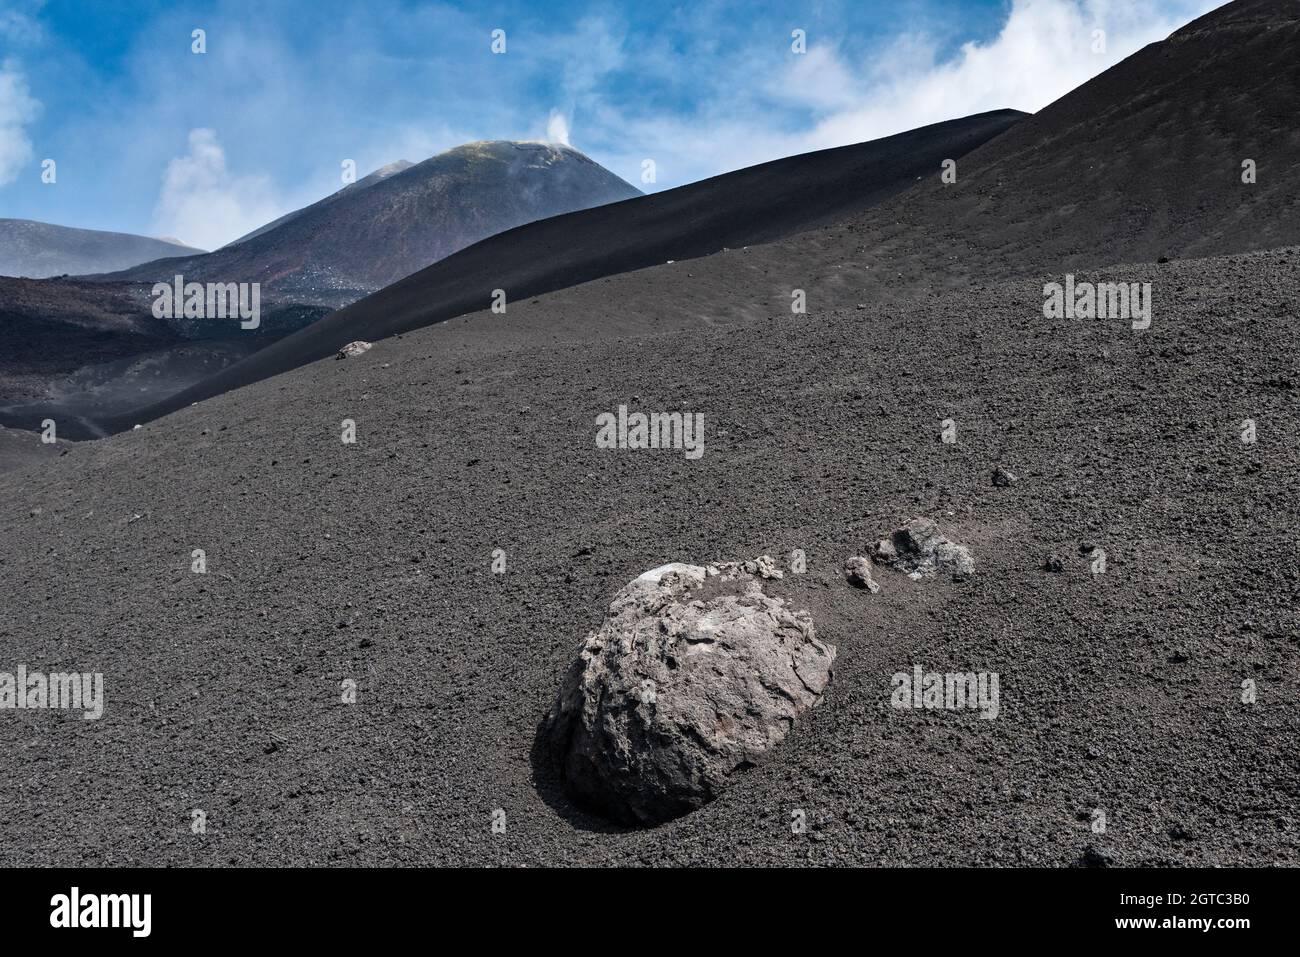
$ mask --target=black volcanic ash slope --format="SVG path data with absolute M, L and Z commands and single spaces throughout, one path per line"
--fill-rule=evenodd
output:
M 688 264 L 659 267 L 602 284 L 577 285 L 549 297 L 558 322 L 554 334 L 593 334 L 578 317 L 599 308 L 603 326 L 653 330 L 692 321 L 701 324 L 790 313 L 791 289 L 806 290 L 809 311 L 875 302 L 904 302 L 941 291 L 977 287 L 993 279 L 1037 272 L 1055 274 L 1113 263 L 1223 254 L 1300 243 L 1300 128 L 1292 119 L 1300 83 L 1300 11 L 1287 0 L 1237 0 L 1142 50 L 958 161 L 958 183 L 944 186 L 937 167 L 912 189 L 856 216 L 789 240 Z M 365 300 L 346 313 L 357 328 L 391 314 L 392 307 L 408 304 L 408 316 L 418 315 L 418 289 L 399 285 L 369 300 L 387 311 L 368 314 Z M 1244 184 L 1242 163 L 1248 158 L 1257 162 L 1257 182 Z
M 575 149 L 554 144 L 494 141 L 467 144 L 397 171 L 382 171 L 205 256 L 162 260 L 99 278 L 111 280 L 168 281 L 177 273 L 192 281 L 261 282 L 264 297 L 284 301 L 341 306 L 379 289 L 484 238 L 529 222 L 638 196 L 640 192 Z
M 1019 122 L 1025 115 L 1009 109 L 937 124 L 871 142 L 791 157 L 637 199 L 536 222 L 483 241 L 327 318 L 161 404 L 102 421 L 107 430 L 126 428 L 195 401 L 328 355 L 350 340 L 379 338 L 484 308 L 497 288 L 506 290 L 510 301 L 673 260 L 686 260 L 774 240 L 856 215 L 912 186 L 918 177 L 937 169 L 944 158 L 960 157 Z
M 153 318 L 145 289 L 122 284 L 104 285 L 61 279 L 36 280 L 0 278 L 0 334 L 4 335 L 0 355 L 0 404 L 45 399 L 49 383 L 82 367 L 165 348 L 178 342 L 180 337 L 166 321 Z M 40 415 L 34 421 L 8 422 L 16 427 L 39 428 Z
M 1041 277 L 880 307 L 638 337 L 550 342 L 548 300 L 507 315 L 438 325 L 380 343 L 359 359 L 314 363 L 0 479 L 0 661 L 104 673 L 107 707 L 100 722 L 11 710 L 0 723 L 8 786 L 0 791 L 2 864 L 467 864 L 1068 865 L 1083 860 L 1135 865 L 1300 865 L 1298 551 L 1297 289 L 1300 248 L 1221 259 L 1122 268 L 1087 277 L 1152 282 L 1160 305 L 1146 334 L 1117 321 L 1049 322 L 1041 316 Z M 804 548 L 810 571 L 773 587 L 807 609 L 839 655 L 828 695 L 766 766 L 746 771 L 716 803 L 656 829 L 618 833 L 571 807 L 533 751 L 536 730 L 580 641 L 624 582 L 660 564 L 783 554 Z M 881 570 L 879 596 L 849 588 L 839 571 L 844 558 L 913 515 L 927 515 L 975 554 L 974 579 L 918 582 Z M 623 402 L 640 409 L 697 409 L 705 414 L 705 456 L 595 449 L 595 417 Z M 916 664 L 936 670 L 999 673 L 1000 717 L 891 709 L 891 676 Z M 534 338 L 525 348 L 503 347 L 496 333 L 525 326 Z M 1108 571 L 1094 576 L 1081 549 L 1104 547 Z M 1010 489 L 989 481 L 997 463 L 1020 476 Z M 207 836 L 189 833 L 190 809 L 208 812 Z M 960 425 L 955 446 L 937 441 L 945 417 Z M 208 575 L 190 573 L 193 548 L 207 550 Z M 357 444 L 339 442 L 341 419 L 357 422 Z M 1066 556 L 1064 573 L 1042 571 L 1046 553 Z M 805 810 L 810 832 L 790 834 L 794 808 Z M 1243 418 L 1258 422 L 1258 442 L 1240 441 Z M 493 809 L 507 811 L 507 834 L 492 834 Z M 340 702 L 343 680 L 357 682 L 357 704 Z M 491 573 L 495 548 L 507 552 L 506 575 Z M 1094 810 L 1106 811 L 1107 833 L 1091 833 Z M 1256 704 L 1241 701 L 1245 678 L 1257 683 Z
M 40 278 L 120 270 L 162 256 L 179 256 L 183 254 L 200 254 L 204 251 L 177 242 L 114 232 L 74 228 L 21 219 L 0 219 L 0 277 Z

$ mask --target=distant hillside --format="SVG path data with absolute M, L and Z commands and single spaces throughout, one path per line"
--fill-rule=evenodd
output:
M 22 219 L 0 219 L 0 276 L 35 278 L 105 272 L 123 269 L 164 256 L 174 256 L 204 252 L 175 241 L 121 233 L 74 228 Z

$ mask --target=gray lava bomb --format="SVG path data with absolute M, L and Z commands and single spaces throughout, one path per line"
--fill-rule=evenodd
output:
M 609 819 L 632 825 L 652 825 L 694 810 L 717 797 L 736 773 L 764 762 L 806 711 L 817 704 L 831 679 L 835 649 L 817 640 L 810 616 L 763 592 L 762 562 L 697 566 L 675 563 L 647 572 L 617 592 L 601 628 L 587 637 L 566 676 L 543 730 L 572 798 Z

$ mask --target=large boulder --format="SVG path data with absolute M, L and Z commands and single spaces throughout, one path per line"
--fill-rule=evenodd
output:
M 831 679 L 835 649 L 817 640 L 810 616 L 763 592 L 763 581 L 774 577 L 771 560 L 702 566 L 673 563 L 645 573 L 616 593 L 602 627 L 585 639 L 542 729 L 573 800 L 615 821 L 648 826 L 684 814 L 716 798 L 737 773 L 765 762 L 806 711 L 817 704 Z

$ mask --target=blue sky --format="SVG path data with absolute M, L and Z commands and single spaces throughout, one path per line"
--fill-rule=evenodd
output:
M 476 138 L 565 140 L 644 190 L 667 188 L 784 155 L 869 139 L 937 121 L 1004 106 L 1035 111 L 1119 60 L 1219 4 L 1218 0 L 827 0 L 819 2 L 575 2 L 429 3 L 394 0 L 215 0 L 211 2 L 0 0 L 0 216 L 174 237 L 209 249 L 341 187 L 340 162 L 352 158 L 361 174 L 398 159 L 418 160 Z M 491 53 L 492 30 L 506 30 L 506 53 Z M 206 30 L 207 53 L 191 52 L 194 29 Z M 641 183 L 642 160 L 655 160 L 656 183 Z M 57 182 L 41 182 L 44 159 L 56 160 Z M 806 53 L 791 49 L 795 29 L 806 31 Z

